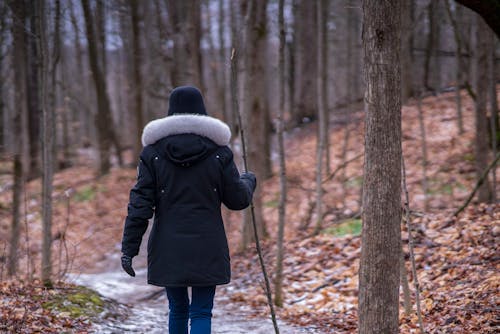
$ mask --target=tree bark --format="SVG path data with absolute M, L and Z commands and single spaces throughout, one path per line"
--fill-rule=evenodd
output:
M 460 93 L 462 84 L 463 84 L 462 73 L 465 69 L 465 66 L 462 55 L 462 40 L 459 26 L 456 21 L 452 14 L 451 10 L 451 6 L 449 0 L 446 0 L 446 10 L 453 27 L 454 36 L 456 47 L 456 66 L 455 70 L 456 76 L 456 90 L 455 95 L 457 114 L 457 125 L 459 134 L 463 134 L 464 130 L 463 124 L 462 109 L 461 97 Z M 457 8 L 457 12 L 460 10 L 459 5 Z
M 413 45 L 412 47 L 413 23 L 412 14 L 413 0 L 407 0 L 402 2 L 402 25 L 401 48 L 401 74 L 402 96 L 402 103 L 405 103 L 413 94 L 413 64 L 412 53 Z
M 428 162 L 427 151 L 427 147 L 425 126 L 424 119 L 424 114 L 422 106 L 422 94 L 419 94 L 417 103 L 418 109 L 418 116 L 420 132 L 421 136 L 422 158 L 422 180 L 421 182 L 424 195 L 424 210 L 428 212 L 428 191 L 427 168 Z
M 489 28 L 481 17 L 477 16 L 476 44 L 475 69 L 475 90 L 476 94 L 475 105 L 475 128 L 476 132 L 475 139 L 475 160 L 477 180 L 481 177 L 483 168 L 488 165 L 488 159 L 489 149 L 488 138 L 486 134 L 488 131 L 487 110 L 488 74 L 488 34 Z M 478 202 L 490 202 L 492 197 L 490 185 L 488 178 L 486 178 L 478 190 Z
M 280 192 L 278 212 L 277 260 L 275 282 L 275 305 L 283 307 L 283 277 L 284 239 L 287 194 L 286 179 L 285 147 L 284 144 L 284 122 L 285 100 L 285 42 L 284 5 L 284 0 L 279 0 L 279 11 L 278 15 L 279 33 L 279 58 L 278 62 L 279 78 L 279 109 L 277 129 L 279 159 L 280 181 Z
M 51 278 L 52 274 L 51 248 L 52 240 L 52 200 L 53 162 L 53 144 L 54 132 L 52 127 L 53 123 L 54 110 L 50 107 L 48 102 L 47 85 L 48 78 L 47 74 L 48 66 L 48 62 L 46 32 L 45 0 L 35 1 L 36 23 L 38 33 L 37 44 L 37 53 L 40 57 L 38 69 L 38 77 L 39 81 L 37 93 L 42 112 L 42 168 L 42 218 L 43 236 L 42 243 L 41 280 L 45 286 L 52 286 Z
M 250 170 L 254 172 L 259 180 L 265 180 L 268 176 L 267 167 L 270 163 L 269 158 L 269 127 L 270 121 L 269 110 L 267 102 L 266 69 L 267 17 L 266 12 L 268 0 L 252 0 L 247 3 L 247 18 L 245 36 L 246 49 L 244 56 L 245 67 L 244 88 L 245 95 L 244 102 L 244 121 L 247 137 L 253 139 L 245 141 L 248 143 L 249 165 Z M 256 220 L 259 236 L 268 236 L 262 212 L 262 194 L 261 187 L 257 187 L 253 197 L 255 206 Z M 242 247 L 252 240 L 252 229 L 247 217 L 244 223 Z
M 5 114 L 5 107 L 4 84 L 4 80 L 0 80 L 0 154 L 3 154 L 6 150 L 6 134 L 5 127 L 6 129 Z M 6 3 L 0 3 L 0 45 L 4 45 L 6 37 L 5 34 L 7 26 L 6 25 L 7 11 L 8 7 L 7 7 Z M 5 54 L 0 51 L 0 76 L 3 77 L 4 73 L 3 74 L 5 59 Z
M 200 0 L 188 0 L 184 1 L 167 1 L 166 3 L 173 31 L 173 41 L 174 65 L 172 73 L 172 84 L 175 86 L 186 85 L 188 84 L 197 86 L 202 91 L 204 91 L 202 65 L 202 59 L 200 46 L 201 32 L 201 4 Z
M 296 45 L 295 87 L 296 91 L 295 96 L 292 125 L 297 125 L 301 124 L 307 119 L 312 120 L 317 116 L 318 100 L 316 94 L 318 89 L 317 82 L 317 78 L 318 74 L 316 64 L 312 59 L 317 59 L 317 45 L 318 41 L 317 32 L 317 10 L 316 12 L 317 1 L 303 0 L 298 0 L 296 11 L 295 24 L 294 28 L 296 39 L 295 47 Z
M 49 68 L 48 59 L 45 65 L 46 69 L 41 68 L 47 73 L 50 72 L 50 89 L 47 93 L 48 78 L 47 77 L 45 83 L 40 83 L 46 85 L 44 88 L 48 95 L 47 97 L 50 102 L 46 105 L 41 107 L 49 108 L 52 113 L 49 118 L 51 122 L 48 131 L 52 133 L 53 137 L 50 148 L 52 150 L 51 154 L 52 156 L 51 161 L 53 164 L 53 171 L 51 172 L 57 171 L 58 166 L 57 159 L 57 129 L 56 124 L 57 112 L 56 114 L 57 106 L 57 74 L 59 65 L 61 58 L 61 5 L 60 0 L 54 0 L 54 20 L 53 45 L 51 59 L 51 65 Z M 49 59 L 48 50 L 48 44 L 44 45 L 46 54 L 44 58 Z M 66 158 L 68 156 L 67 152 L 68 146 L 64 145 L 63 150 Z M 43 21 L 41 26 L 45 27 L 47 21 Z M 63 132 L 65 132 L 64 126 L 65 124 L 63 121 Z M 62 119 L 65 120 L 65 115 L 62 115 Z M 46 32 L 44 32 L 44 39 L 45 37 Z
M 35 2 L 27 2 L 28 6 L 27 8 L 29 16 L 29 33 L 25 34 L 28 42 L 27 45 L 27 84 L 28 114 L 28 128 L 29 152 L 28 159 L 29 161 L 27 178 L 32 179 L 38 177 L 40 173 L 40 129 L 41 107 L 38 93 L 40 81 L 38 77 L 39 74 L 38 69 L 40 58 L 37 48 L 37 37 L 39 34 L 38 27 L 36 23 L 37 15 L 35 12 Z
M 99 59 L 94 20 L 92 16 L 91 8 L 88 0 L 81 0 L 83 10 L 85 19 L 86 33 L 88 48 L 88 52 L 89 62 L 96 91 L 98 112 L 95 117 L 95 125 L 97 129 L 99 152 L 99 174 L 103 175 L 108 173 L 110 169 L 110 150 L 113 137 L 113 130 L 109 98 L 107 91 L 107 86 L 105 74 L 102 67 L 99 63 Z
M 438 87 L 434 86 L 435 82 L 431 82 L 432 75 L 431 71 L 438 71 L 438 69 L 431 69 L 432 63 L 435 56 L 435 52 L 437 33 L 437 19 L 436 15 L 438 3 L 434 1 L 430 1 L 427 9 L 428 13 L 428 17 L 429 31 L 427 37 L 425 58 L 424 61 L 424 73 L 423 84 L 425 89 L 432 91 L 437 89 Z
M 323 208 L 322 204 L 323 190 L 322 185 L 324 160 L 326 145 L 327 127 L 327 108 L 326 104 L 327 94 L 327 77 L 326 73 L 328 70 L 327 64 L 326 41 L 326 30 L 327 26 L 326 24 L 328 4 L 326 0 L 320 0 L 316 3 L 318 26 L 317 35 L 318 44 L 317 55 L 317 84 L 318 90 L 317 94 L 318 116 L 318 129 L 316 153 L 316 222 L 314 230 L 315 236 L 322 230 Z
M 73 42 L 76 58 L 76 63 L 75 80 L 79 89 L 83 94 L 85 98 L 89 89 L 88 88 L 88 77 L 84 68 L 83 53 L 81 42 L 80 29 L 77 16 L 74 8 L 74 4 L 71 0 L 69 3 L 70 19 L 74 36 Z M 91 122 L 91 114 L 89 110 L 80 111 L 77 116 L 78 122 L 79 123 L 78 132 L 79 143 L 87 146 L 90 142 L 92 137 Z
M 399 295 L 400 267 L 396 264 L 400 263 L 401 237 L 401 125 L 400 49 L 401 21 L 401 1 L 382 2 L 373 0 L 363 0 L 363 41 L 365 57 L 366 95 L 367 110 L 365 122 L 365 155 L 363 193 L 363 215 L 362 246 L 359 279 L 359 334 L 378 333 L 398 333 L 399 315 Z
M 236 114 L 238 109 L 234 107 L 238 102 L 239 84 L 238 80 L 239 62 L 240 43 L 239 42 L 241 37 L 239 32 L 240 30 L 238 24 L 238 17 L 237 2 L 231 0 L 229 4 L 230 14 L 231 45 L 231 77 L 230 81 L 231 89 L 231 103 L 232 107 L 230 112 L 233 122 L 230 126 L 233 133 L 239 133 L 238 122 L 235 120 L 238 119 L 238 115 Z
M 142 129 L 144 125 L 143 104 L 143 89 L 141 68 L 142 60 L 142 52 L 140 43 L 141 37 L 141 32 L 140 27 L 142 18 L 139 15 L 139 0 L 131 0 L 129 3 L 130 9 L 132 28 L 133 75 L 134 97 L 135 121 L 135 129 L 134 156 L 138 157 L 142 148 L 141 135 L 142 137 Z
M 227 53 L 225 39 L 225 25 L 226 27 L 224 6 L 225 2 L 224 0 L 218 0 L 219 22 L 218 32 L 219 48 L 219 57 L 218 61 L 219 65 L 219 76 L 218 93 L 221 110 L 223 116 L 226 123 L 230 125 L 234 123 L 234 119 L 232 116 L 232 114 L 227 107 L 226 100 L 226 91 L 227 87 L 226 83 L 227 81 L 226 77 L 227 59 Z
M 26 89 L 27 67 L 26 57 L 27 49 L 27 39 L 25 35 L 27 15 L 28 15 L 26 5 L 24 1 L 10 0 L 8 4 L 16 23 L 11 25 L 13 49 L 12 65 L 14 73 L 14 85 L 15 89 L 14 100 L 16 111 L 13 121 L 13 127 L 12 131 L 17 134 L 22 134 L 22 116 L 26 114 L 28 110 Z M 14 141 L 13 152 L 14 159 L 13 176 L 12 219 L 11 223 L 9 257 L 8 260 L 7 272 L 9 276 L 14 276 L 17 274 L 19 241 L 20 235 L 20 205 L 24 179 L 22 154 L 24 137 L 21 135 Z
M 497 75 L 495 59 L 496 55 L 495 48 L 496 37 L 490 29 L 489 38 L 489 50 L 488 63 L 489 71 L 488 69 L 489 76 L 488 81 L 490 112 L 491 143 L 492 153 L 495 158 L 497 154 L 498 142 L 499 117 L 498 116 L 499 111 L 497 98 L 496 85 L 496 81 Z M 491 199 L 492 203 L 497 203 L 496 188 L 497 183 L 496 172 L 496 165 L 492 168 L 491 175 L 491 193 L 492 197 Z
M 295 95 L 296 87 L 295 83 L 296 65 L 296 50 L 297 38 L 296 31 L 298 16 L 298 9 L 297 0 L 292 0 L 291 6 L 291 10 L 293 19 L 293 25 L 289 35 L 290 36 L 288 42 L 286 43 L 288 54 L 288 79 L 287 77 L 288 85 L 288 109 L 292 117 L 296 109 L 295 102 Z M 292 121 L 292 127 L 294 122 Z

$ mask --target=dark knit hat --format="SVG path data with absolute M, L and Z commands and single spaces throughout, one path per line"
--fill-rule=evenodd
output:
M 168 116 L 175 114 L 196 114 L 207 115 L 203 100 L 202 94 L 196 87 L 190 86 L 181 86 L 176 88 L 170 93 Z

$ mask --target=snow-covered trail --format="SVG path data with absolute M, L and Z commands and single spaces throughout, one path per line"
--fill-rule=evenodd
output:
M 108 254 L 106 261 L 108 265 L 105 271 L 99 273 L 71 274 L 69 280 L 77 284 L 83 285 L 95 290 L 105 297 L 117 302 L 117 309 L 113 310 L 114 316 L 109 316 L 94 324 L 92 329 L 96 333 L 143 333 L 154 334 L 167 333 L 168 323 L 168 303 L 163 289 L 146 284 L 146 250 L 147 232 L 143 239 L 140 255 L 133 259 L 133 265 L 137 275 L 132 278 L 120 269 L 120 255 L 119 251 L 112 255 Z M 248 318 L 243 310 L 233 305 L 221 294 L 216 293 L 212 323 L 212 334 L 272 334 L 274 331 L 270 317 L 266 319 Z M 320 333 L 312 329 L 300 328 L 279 322 L 280 332 L 285 334 Z

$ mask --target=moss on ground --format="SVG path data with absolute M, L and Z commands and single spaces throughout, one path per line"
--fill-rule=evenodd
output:
M 104 311 L 104 301 L 98 293 L 85 287 L 76 287 L 78 288 L 68 290 L 67 293 L 53 295 L 50 299 L 42 304 L 42 308 L 67 315 L 73 318 L 84 317 L 95 317 Z
M 323 234 L 328 234 L 336 236 L 340 236 L 351 235 L 356 236 L 361 234 L 362 224 L 362 223 L 361 219 L 350 219 L 346 221 L 334 226 L 329 227 L 323 230 Z

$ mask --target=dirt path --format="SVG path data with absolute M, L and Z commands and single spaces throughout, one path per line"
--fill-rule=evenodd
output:
M 72 275 L 69 280 L 88 287 L 97 291 L 103 296 L 118 302 L 117 310 L 113 310 L 119 317 L 111 316 L 93 325 L 93 330 L 97 333 L 145 333 L 156 334 L 165 333 L 168 326 L 168 305 L 166 297 L 161 288 L 146 284 L 146 234 L 142 244 L 140 255 L 134 259 L 133 265 L 136 270 L 136 277 L 130 277 L 122 271 L 119 265 L 119 252 L 108 257 L 109 264 L 107 271 L 99 273 Z M 225 300 L 222 294 L 216 294 L 212 323 L 212 334 L 272 334 L 274 330 L 270 319 L 262 319 L 248 318 L 244 311 Z M 313 329 L 295 327 L 279 322 L 280 333 L 292 334 L 309 333 L 320 333 Z M 129 314 L 125 318 L 123 314 Z

